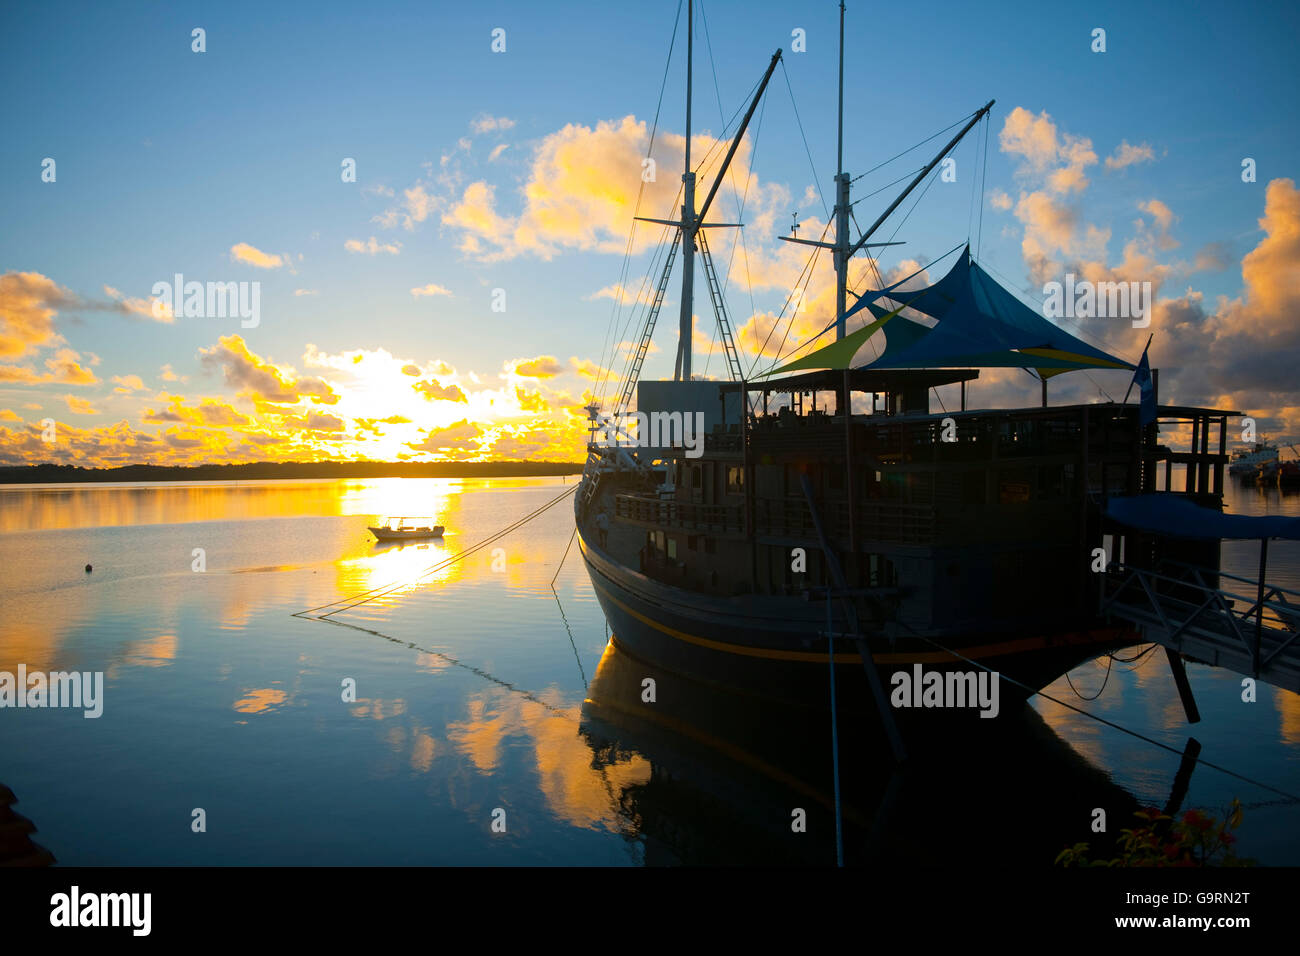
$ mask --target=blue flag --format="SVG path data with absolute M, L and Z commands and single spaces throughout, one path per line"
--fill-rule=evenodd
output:
M 1147 349 L 1145 349 L 1135 372 L 1134 381 L 1140 388 L 1140 424 L 1144 427 L 1154 422 L 1157 417 L 1157 409 L 1153 378 L 1149 364 Z

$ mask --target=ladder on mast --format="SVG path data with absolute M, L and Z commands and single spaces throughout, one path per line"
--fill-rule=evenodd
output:
M 723 298 L 704 230 L 700 229 L 697 233 L 710 295 L 720 332 L 726 359 L 732 380 L 741 381 L 743 374 L 734 341 Z
M 679 245 L 675 236 L 649 312 L 626 380 L 615 408 L 616 415 L 626 411 L 637 382 L 650 345 L 658 314 L 663 301 Z

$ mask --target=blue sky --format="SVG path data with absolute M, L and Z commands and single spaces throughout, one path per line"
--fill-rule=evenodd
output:
M 179 394 L 188 408 L 205 398 L 230 404 L 264 437 L 290 426 L 248 382 L 258 367 L 331 381 L 343 399 L 317 410 L 341 422 L 294 439 L 295 454 L 388 456 L 462 420 L 484 427 L 493 407 L 504 426 L 418 455 L 542 456 L 555 450 L 547 431 L 581 435 L 559 411 L 590 388 L 570 359 L 599 361 L 612 300 L 590 296 L 619 279 L 623 233 L 601 232 L 604 249 L 572 236 L 549 237 L 547 248 L 466 252 L 467 229 L 446 220 L 473 183 L 485 183 L 503 222 L 526 215 L 538 157 L 565 127 L 653 120 L 677 3 L 446 4 L 428 3 L 23 4 L 10 9 L 0 47 L 6 136 L 0 150 L 0 273 L 39 274 L 84 304 L 54 303 L 56 335 L 0 360 L 38 371 L 60 345 L 76 352 L 97 383 L 0 381 L 16 461 L 40 451 L 21 430 L 49 414 L 81 434 L 124 421 L 134 435 L 182 435 L 166 454 L 237 458 L 251 447 L 234 431 L 218 442 L 213 421 L 145 420 Z M 1027 260 L 1019 197 L 1039 189 L 1029 154 L 1006 151 L 999 138 L 1014 109 L 1050 119 L 1056 138 L 1088 141 L 1087 186 L 1053 196 L 1079 229 L 1110 230 L 1107 240 L 1060 250 L 1055 265 L 1117 268 L 1131 239 L 1152 239 L 1157 222 L 1137 207 L 1156 199 L 1173 217 L 1152 252 L 1166 266 L 1212 249 L 1225 266 L 1162 273 L 1160 296 L 1200 293 L 1200 322 L 1212 322 L 1219 297 L 1243 297 L 1242 259 L 1260 244 L 1269 182 L 1296 177 L 1298 92 L 1292 46 L 1300 16 L 1290 4 L 1130 4 L 936 3 L 848 5 L 845 167 L 858 174 L 996 98 L 989 125 L 980 258 L 1021 291 L 1040 280 Z M 825 221 L 787 86 L 789 81 L 827 203 L 833 202 L 837 3 L 714 3 L 696 4 L 695 133 L 716 133 L 742 102 L 778 45 L 785 51 L 747 145 L 758 188 L 747 210 L 746 254 L 774 260 L 792 215 Z M 304 362 L 307 343 L 330 355 L 384 349 L 467 399 L 429 403 L 428 414 L 374 449 L 357 444 L 346 375 Z M 260 280 L 263 318 L 255 330 L 221 319 L 182 319 L 166 324 L 84 303 L 148 298 L 153 283 L 179 272 L 199 281 Z M 881 269 L 934 258 L 971 234 L 972 186 L 984 157 L 981 131 L 957 149 L 957 183 L 936 183 L 897 235 L 907 244 L 882 256 Z M 661 133 L 682 134 L 685 36 L 680 33 L 660 118 Z M 666 306 L 647 376 L 670 376 L 677 310 Z M 921 165 L 934 143 L 854 185 L 859 196 Z M 516 387 L 537 394 L 559 418 L 534 420 L 505 402 Z M 1146 336 L 1109 329 L 1083 331 L 1134 360 Z M 429 211 L 408 229 L 390 214 L 419 183 Z M 1277 390 L 1245 395 L 1282 428 L 1292 401 Z M 539 377 L 513 375 L 511 362 L 552 355 L 565 370 Z M 231 248 L 242 242 L 283 261 L 271 270 L 232 261 Z M 736 270 L 727 296 L 737 326 L 750 319 L 751 302 Z M 237 334 L 257 361 L 199 352 Z M 1149 148 L 1150 158 L 1107 170 L 1121 143 Z M 756 289 L 758 311 L 779 311 L 788 289 Z M 893 193 L 889 190 L 860 204 L 856 222 L 865 227 Z M 397 253 L 350 253 L 344 243 L 374 238 Z M 115 393 L 111 378 L 134 375 L 146 387 Z M 357 160 L 357 183 L 339 181 L 342 158 Z M 1242 157 L 1256 159 L 1257 183 L 1241 182 Z M 736 200 L 724 190 L 716 216 L 733 219 Z M 507 312 L 491 312 L 491 289 L 507 290 Z M 57 160 L 57 182 L 41 182 L 42 158 Z M 206 53 L 191 52 L 192 28 L 206 30 Z M 1093 28 L 1106 29 L 1106 53 L 1091 52 Z M 807 53 L 791 52 L 793 29 L 806 30 Z M 634 256 L 629 278 L 638 282 L 651 259 Z M 119 451 L 133 461 L 151 449 L 147 440 Z M 506 53 L 490 50 L 495 27 L 506 30 Z M 1208 401 L 1234 392 L 1223 384 L 1192 398 Z M 432 283 L 451 294 L 414 296 L 410 290 Z M 995 190 L 1013 202 L 1006 210 L 989 205 Z M 730 257 L 729 239 L 714 239 L 715 254 Z M 97 411 L 73 413 L 70 393 Z M 184 384 L 158 378 L 166 364 Z M 701 330 L 712 324 L 700 296 Z

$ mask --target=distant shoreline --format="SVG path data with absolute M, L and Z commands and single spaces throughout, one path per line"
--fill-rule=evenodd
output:
M 280 463 L 270 462 L 218 465 L 174 466 L 137 464 L 110 468 L 85 468 L 77 466 L 48 464 L 0 467 L 0 484 L 34 484 L 91 482 L 184 481 L 349 478 L 478 478 L 543 477 L 579 474 L 584 466 L 576 462 L 360 462 Z

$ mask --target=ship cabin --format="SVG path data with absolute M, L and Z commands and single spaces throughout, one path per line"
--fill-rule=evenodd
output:
M 649 453 L 659 469 L 655 480 L 612 493 L 614 521 L 642 545 L 633 565 L 652 578 L 703 594 L 817 597 L 832 585 L 821 536 L 842 567 L 845 584 L 856 596 L 887 604 L 915 630 L 946 630 L 1059 612 L 1067 618 L 1095 609 L 1101 576 L 1092 573 L 1095 547 L 1104 548 L 1108 559 L 1135 559 L 1132 532 L 1105 526 L 1101 503 L 1106 496 L 1168 490 L 1191 496 L 1201 504 L 1222 507 L 1228 411 L 1164 406 L 1158 410 L 1165 425 L 1191 424 L 1194 450 L 1177 453 L 1158 443 L 1156 428 L 1140 426 L 1138 405 L 1107 403 L 1012 409 L 931 409 L 929 397 L 938 386 L 960 384 L 962 397 L 979 370 L 852 370 L 821 370 L 757 382 L 641 382 L 638 408 L 699 406 L 702 392 L 713 392 L 715 404 L 698 458 L 666 446 Z M 1165 544 L 1188 549 L 1180 557 L 1204 567 L 1218 567 L 1217 543 Z

